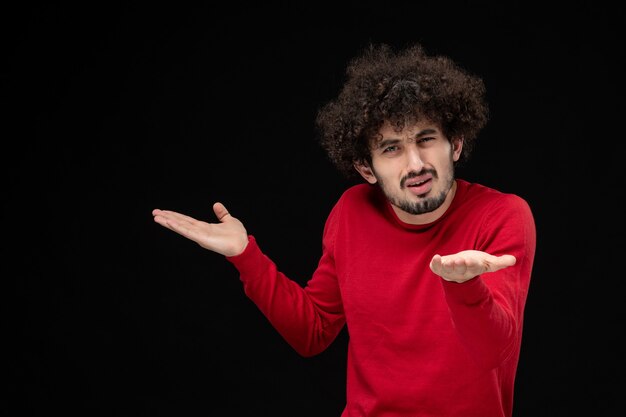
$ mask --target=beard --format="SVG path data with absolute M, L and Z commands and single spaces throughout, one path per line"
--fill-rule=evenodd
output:
M 419 196 L 421 200 L 417 201 L 410 200 L 402 196 L 394 195 L 393 190 L 385 184 L 385 182 L 374 172 L 379 186 L 390 203 L 403 211 L 413 215 L 425 214 L 433 211 L 440 207 L 444 202 L 454 183 L 454 173 L 452 169 L 444 179 L 444 186 L 439 194 L 429 197 L 425 197 Z M 434 179 L 439 179 L 438 173 L 434 170 L 425 169 L 417 173 L 413 172 L 408 174 L 401 179 L 400 188 L 405 189 L 405 182 L 409 179 L 428 173 L 432 175 Z

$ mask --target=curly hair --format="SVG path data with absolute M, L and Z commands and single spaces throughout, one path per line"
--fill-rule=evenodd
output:
M 357 176 L 354 163 L 371 163 L 370 141 L 379 137 L 379 130 L 387 120 L 398 132 L 424 118 L 436 123 L 449 140 L 455 137 L 464 137 L 463 152 L 459 161 L 467 160 L 472 150 L 475 139 L 488 120 L 488 108 L 485 98 L 485 88 L 482 80 L 466 71 L 447 57 L 428 55 L 420 44 L 415 44 L 396 53 L 388 44 L 370 44 L 363 53 L 350 61 L 346 69 L 346 81 L 336 99 L 330 101 L 318 110 L 315 123 L 318 130 L 320 144 L 338 170 L 348 177 Z

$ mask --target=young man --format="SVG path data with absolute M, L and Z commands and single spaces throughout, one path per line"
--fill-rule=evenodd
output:
M 469 156 L 473 143 L 488 118 L 483 81 L 461 69 L 447 57 L 428 56 L 419 44 L 397 52 L 385 45 L 372 46 L 348 65 L 346 82 L 337 99 L 322 107 L 317 118 L 321 144 L 341 172 L 360 175 L 366 182 L 347 188 L 328 216 L 323 233 L 323 252 L 317 268 L 304 288 L 282 274 L 240 222 L 218 201 L 213 208 L 219 222 L 207 223 L 176 212 L 154 209 L 154 221 L 224 256 L 238 269 L 245 292 L 285 339 L 298 353 L 309 357 L 325 350 L 346 324 L 349 335 L 347 389 L 347 403 L 342 416 L 416 417 L 420 416 L 507 417 L 512 416 L 514 382 L 520 350 L 524 310 L 534 257 L 536 240 L 535 225 L 529 205 L 518 196 L 455 178 L 455 165 Z

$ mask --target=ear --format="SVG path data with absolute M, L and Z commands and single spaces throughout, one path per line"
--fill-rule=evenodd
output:
M 367 182 L 371 184 L 375 184 L 377 181 L 376 177 L 373 172 L 373 171 L 367 162 L 355 162 L 354 167 L 359 173 Z
M 464 138 L 463 136 L 459 136 L 452 139 L 451 144 L 452 144 L 452 148 L 453 160 L 455 162 L 459 160 L 462 152 L 464 142 Z

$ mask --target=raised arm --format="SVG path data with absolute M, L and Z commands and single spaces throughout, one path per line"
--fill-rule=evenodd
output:
M 523 314 L 530 281 L 536 242 L 536 234 L 533 216 L 527 203 L 519 198 L 511 196 L 501 200 L 484 218 L 475 250 L 467 250 L 452 254 L 434 255 L 430 263 L 431 270 L 442 278 L 442 283 L 451 316 L 460 337 L 478 363 L 489 369 L 499 366 L 506 359 L 518 357 L 523 323 Z
M 195 242 L 202 247 L 226 256 L 235 256 L 241 254 L 248 244 L 248 236 L 245 228 L 241 221 L 231 215 L 222 203 L 216 202 L 213 206 L 213 210 L 218 220 L 218 223 L 208 223 L 174 211 L 157 209 L 152 211 L 155 222 Z

